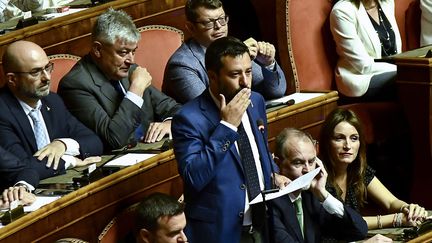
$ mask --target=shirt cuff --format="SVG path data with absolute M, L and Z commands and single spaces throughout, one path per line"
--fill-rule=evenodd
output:
M 79 148 L 80 149 L 79 143 L 75 140 L 70 138 L 60 138 L 54 140 L 58 140 L 64 143 L 66 147 L 65 155 L 67 155 L 76 156 L 80 154 Z
M 236 132 L 237 132 L 237 127 L 236 127 L 233 125 L 225 121 L 221 120 L 220 123 L 226 126 Z
M 13 186 L 22 186 L 24 187 L 30 192 L 34 191 L 35 189 L 32 185 L 24 181 L 19 181 Z
M 272 72 L 276 70 L 275 69 L 276 62 L 274 59 L 273 62 L 269 65 L 265 66 L 266 69 Z
M 65 161 L 65 169 L 72 168 L 76 166 L 76 158 L 70 155 L 66 155 L 66 154 L 60 157 Z
M 343 204 L 329 193 L 327 197 L 322 204 L 324 208 L 328 213 L 333 214 L 334 214 L 340 218 L 342 218 L 344 214 L 344 209 Z
M 128 91 L 127 92 L 125 96 L 125 98 L 129 99 L 131 101 L 140 108 L 141 108 L 143 104 L 143 100 L 142 97 L 139 96 L 132 92 Z

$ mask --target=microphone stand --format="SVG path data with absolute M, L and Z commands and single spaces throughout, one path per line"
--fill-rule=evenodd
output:
M 267 145 L 265 142 L 266 141 L 264 133 L 264 123 L 262 119 L 258 119 L 257 122 L 258 130 L 260 131 L 266 150 L 265 152 L 267 153 L 268 159 L 270 163 L 271 175 L 271 188 L 266 190 L 266 189 L 262 190 L 261 193 L 263 200 L 265 221 L 264 222 L 264 233 L 263 233 L 270 243 L 274 243 L 274 235 L 269 233 L 269 226 L 267 220 L 270 219 L 271 221 L 271 225 L 273 225 L 273 219 L 268 214 L 268 210 L 272 210 L 271 209 L 267 207 L 266 194 L 274 193 L 279 191 L 279 188 L 276 188 L 274 167 L 272 161 Z M 265 184 L 264 182 L 264 186 L 265 188 Z

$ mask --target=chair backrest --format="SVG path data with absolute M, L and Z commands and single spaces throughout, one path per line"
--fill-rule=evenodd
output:
M 182 44 L 184 36 L 182 31 L 171 26 L 157 25 L 151 25 L 138 28 L 141 33 L 141 39 L 138 44 L 138 47 L 135 54 L 135 62 L 141 66 L 147 68 L 152 77 L 152 83 L 157 89 L 161 90 L 165 68 L 168 61 L 171 56 L 178 48 Z
M 50 90 L 53 92 L 57 92 L 57 89 L 60 81 L 62 77 L 68 73 L 72 68 L 80 59 L 80 58 L 81 57 L 70 54 L 57 54 L 48 56 L 49 60 L 54 63 L 54 69 L 51 75 L 51 86 Z
M 332 0 L 277 0 L 276 4 L 277 30 L 280 58 L 285 71 L 292 69 L 292 73 L 295 86 L 295 91 L 306 90 L 328 90 L 336 88 L 334 80 L 334 70 L 336 63 L 337 55 L 329 24 L 329 17 L 332 7 Z M 419 0 L 395 0 L 396 9 L 395 12 L 402 39 L 403 47 L 405 51 L 409 41 L 409 48 L 413 48 L 418 47 L 419 31 L 415 28 L 420 26 L 420 20 L 416 21 L 416 14 L 420 11 L 418 3 Z M 407 22 L 412 27 L 406 27 Z
M 116 243 L 120 241 L 125 239 L 127 235 L 131 233 L 135 227 L 136 221 L 136 209 L 139 203 L 135 203 L 124 210 L 110 221 L 105 227 L 98 237 L 98 243 Z

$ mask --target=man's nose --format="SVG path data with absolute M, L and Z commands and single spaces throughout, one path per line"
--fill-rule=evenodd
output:
M 188 242 L 187 236 L 185 235 L 184 231 L 181 231 L 181 235 L 179 239 L 178 238 L 179 241 L 177 242 L 181 242 L 184 243 Z
M 132 64 L 134 63 L 135 53 L 131 51 L 131 52 L 128 53 L 125 57 L 125 62 Z

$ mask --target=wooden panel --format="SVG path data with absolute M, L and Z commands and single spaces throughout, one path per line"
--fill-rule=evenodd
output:
M 42 23 L 9 33 L 0 37 L 0 55 L 1 57 L 5 46 L 17 40 L 26 40 L 34 42 L 38 44 L 44 48 L 48 55 L 62 53 L 66 53 L 81 56 L 87 54 L 90 48 L 90 35 L 93 24 L 98 16 L 108 8 L 121 9 L 130 14 L 138 27 L 149 24 L 159 24 L 170 25 L 185 31 L 184 24 L 184 6 L 185 0 L 162 1 L 160 0 L 117 0 L 76 13 L 50 20 Z
M 397 58 L 396 62 L 398 70 L 397 79 L 397 83 L 399 91 L 400 102 L 403 108 L 409 123 L 412 145 L 413 143 L 414 161 L 412 171 L 408 172 L 412 179 L 410 183 L 410 201 L 415 202 L 429 209 L 432 208 L 432 198 L 427 188 L 431 185 L 430 178 L 430 171 L 432 171 L 432 78 L 432 59 L 422 58 Z

